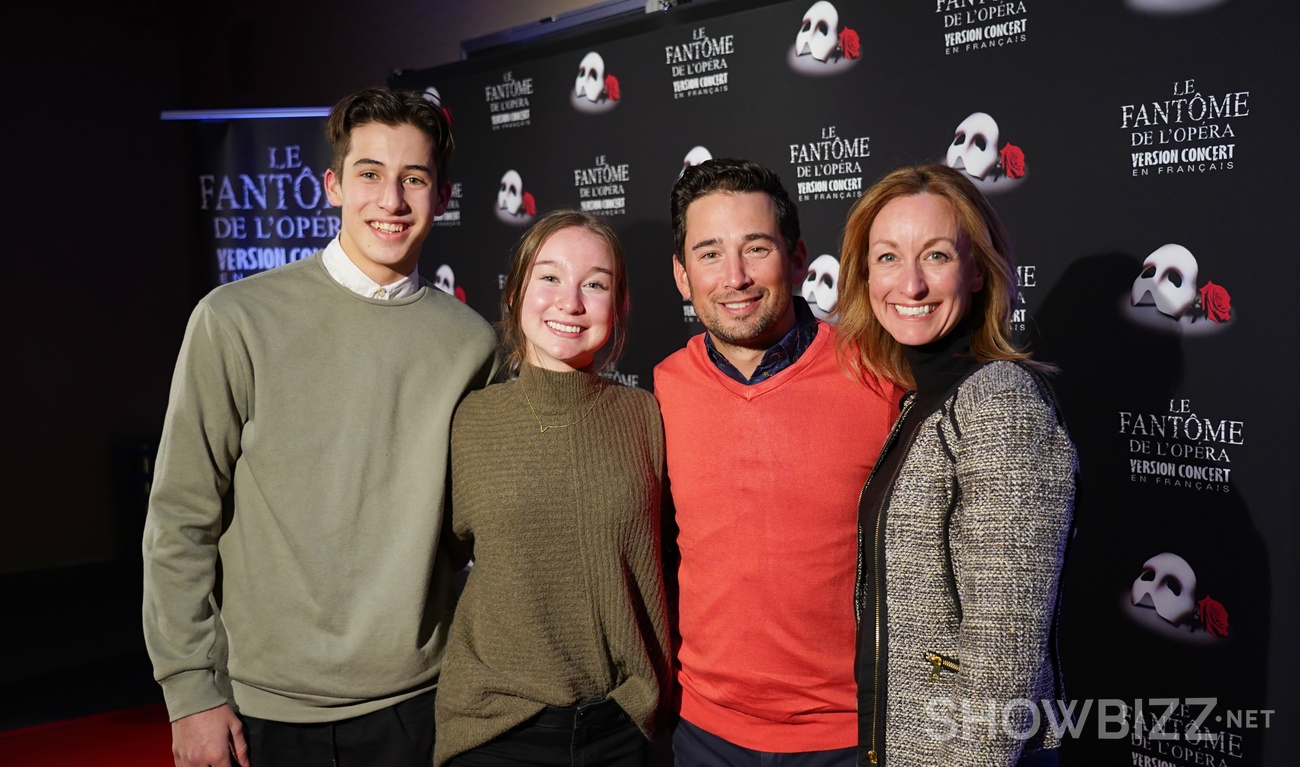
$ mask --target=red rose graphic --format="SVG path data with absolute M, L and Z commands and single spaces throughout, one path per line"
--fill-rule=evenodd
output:
M 618 80 L 612 75 L 607 75 L 605 79 L 605 89 L 606 93 L 611 100 L 617 101 L 620 97 L 620 93 Z
M 455 297 L 463 303 L 467 303 L 466 295 L 462 287 L 456 286 L 454 289 Z
M 1002 170 L 1009 179 L 1019 179 L 1025 175 L 1025 160 L 1023 151 L 1015 145 L 1009 143 L 1000 150 Z
M 1198 601 L 1198 605 L 1201 621 L 1207 632 L 1215 636 L 1223 637 L 1228 635 L 1229 624 L 1227 612 L 1223 605 L 1207 596 Z
M 843 56 L 849 59 L 857 59 L 860 55 L 860 39 L 858 33 L 850 28 L 846 27 L 840 32 L 839 39 L 839 46 Z
M 522 196 L 522 200 L 525 213 L 529 216 L 534 216 L 536 213 L 536 206 L 534 198 L 529 192 L 524 192 Z
M 1230 295 L 1222 286 L 1214 284 L 1211 280 L 1207 282 L 1200 290 L 1201 305 L 1207 317 L 1217 323 L 1231 319 Z
M 453 125 L 452 111 L 447 107 L 442 105 L 442 110 L 447 120 L 449 126 Z

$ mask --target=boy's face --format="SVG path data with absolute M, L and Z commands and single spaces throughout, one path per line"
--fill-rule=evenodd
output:
M 432 142 L 422 131 L 411 125 L 388 126 L 376 123 L 368 123 L 352 129 L 350 147 L 338 176 L 332 169 L 325 172 L 325 186 L 329 202 L 341 210 L 340 243 L 346 255 L 368 276 L 380 285 L 387 285 L 409 274 L 416 268 L 424 239 L 432 228 L 434 218 L 445 210 L 450 194 L 450 183 L 439 178 L 434 163 Z

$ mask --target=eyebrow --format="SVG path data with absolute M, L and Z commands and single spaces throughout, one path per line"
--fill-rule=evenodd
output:
M 951 244 L 952 246 L 957 247 L 957 241 L 945 236 L 931 238 L 922 244 L 922 248 L 927 248 L 937 243 L 944 242 Z M 891 240 L 881 239 L 870 242 L 868 247 L 874 247 L 880 245 L 896 248 L 900 246 L 898 243 Z
M 549 266 L 559 268 L 559 263 L 553 260 L 547 259 L 549 260 L 540 260 L 534 261 L 533 266 L 535 268 L 539 266 Z M 589 271 L 612 275 L 612 270 L 602 267 L 594 267 Z
M 742 237 L 742 241 L 747 243 L 758 240 L 766 240 L 775 243 L 779 242 L 778 238 L 770 234 L 761 232 L 753 232 L 747 234 Z M 712 247 L 721 244 L 721 238 L 709 238 L 701 241 L 690 247 L 690 251 L 694 251 L 704 247 Z
M 360 165 L 372 165 L 382 167 L 386 165 L 381 161 L 369 158 L 362 157 L 357 159 L 353 164 L 354 167 Z M 433 172 L 428 166 L 420 164 L 409 164 L 403 167 L 405 171 L 419 171 L 427 173 Z

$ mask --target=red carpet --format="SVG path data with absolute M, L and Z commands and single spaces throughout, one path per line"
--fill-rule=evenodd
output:
M 161 704 L 107 713 L 14 730 L 0 732 L 0 765 L 28 767 L 66 767 L 92 765 L 99 767 L 172 767 L 171 734 L 165 707 Z

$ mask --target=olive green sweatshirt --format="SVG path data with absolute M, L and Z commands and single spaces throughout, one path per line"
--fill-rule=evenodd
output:
M 175 373 L 153 483 L 144 538 L 144 633 L 172 720 L 228 702 L 213 678 L 224 657 L 219 643 L 228 638 L 228 669 L 236 708 L 250 716 L 286 722 L 333 722 L 377 710 L 433 688 L 437 683 L 453 597 L 450 559 L 441 551 L 450 423 L 455 407 L 470 389 L 481 387 L 492 373 L 495 337 L 489 325 L 470 308 L 427 284 L 411 297 L 387 301 L 365 298 L 335 283 L 316 256 L 218 288 L 201 301 L 191 316 Z

